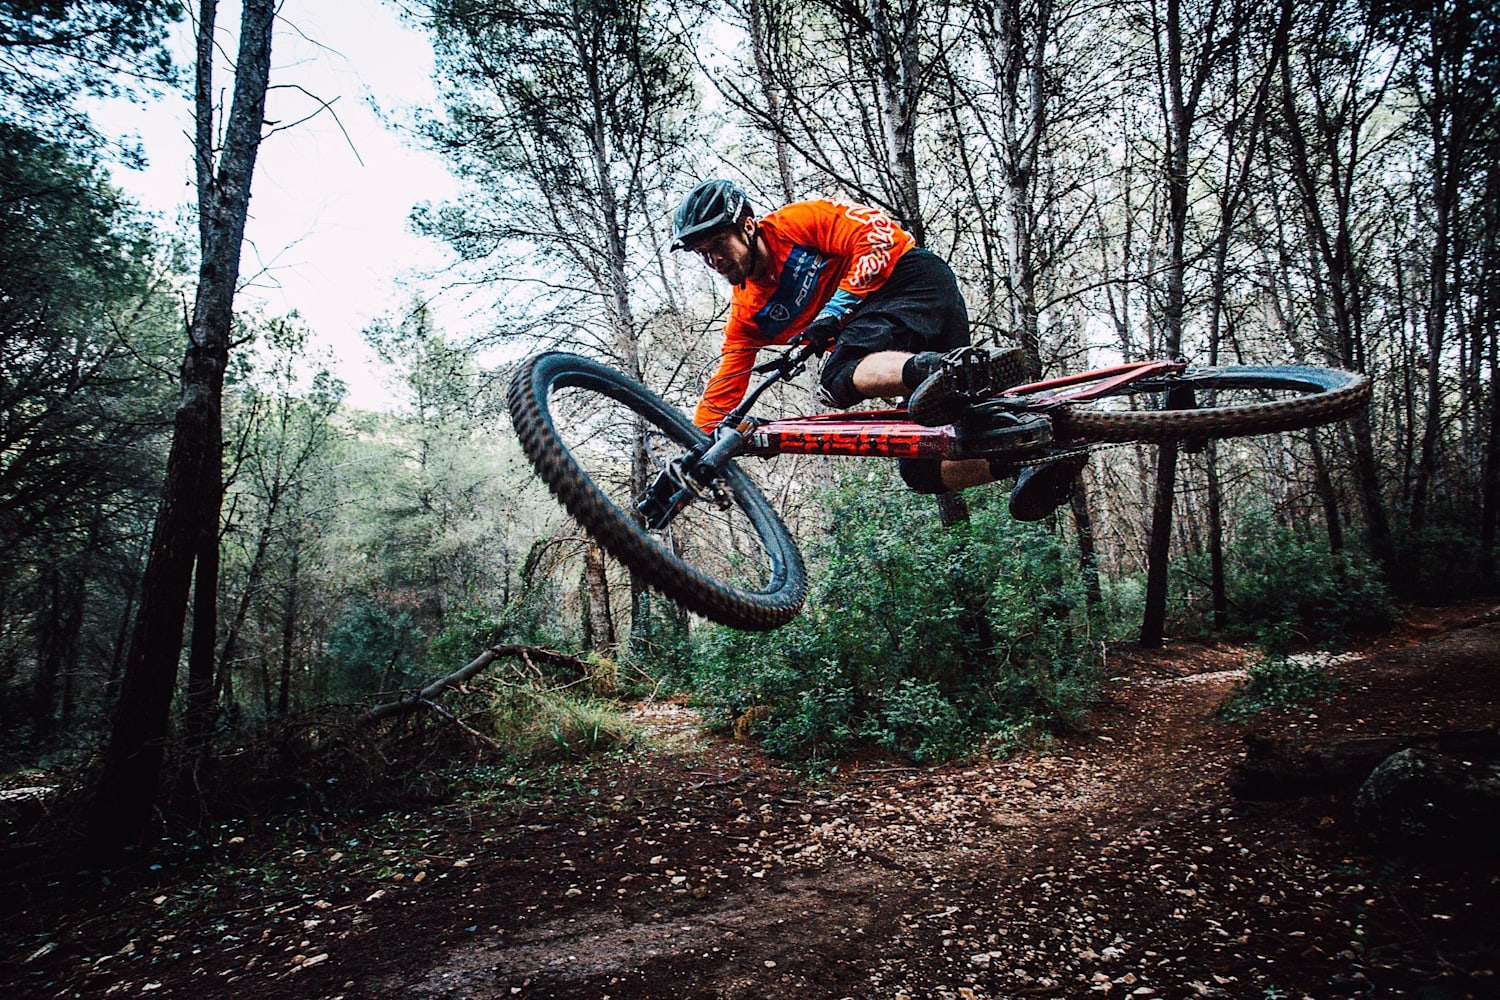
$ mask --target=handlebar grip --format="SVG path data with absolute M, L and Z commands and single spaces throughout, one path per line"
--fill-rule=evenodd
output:
M 696 463 L 693 472 L 700 482 L 706 483 L 717 477 L 724 466 L 737 451 L 745 436 L 739 429 L 721 429 L 717 434 L 714 443 Z

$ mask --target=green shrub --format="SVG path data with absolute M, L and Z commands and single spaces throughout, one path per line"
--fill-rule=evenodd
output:
M 1232 569 L 1228 577 L 1228 590 L 1236 620 L 1253 628 L 1288 626 L 1301 632 L 1309 642 L 1341 641 L 1356 632 L 1385 627 L 1395 620 L 1395 610 L 1377 564 L 1352 550 L 1330 551 L 1325 538 L 1303 539 L 1288 528 L 1271 524 L 1267 518 L 1251 517 L 1237 531 L 1230 555 Z
M 1434 604 L 1454 600 L 1466 600 L 1495 592 L 1495 580 L 1487 568 L 1486 554 L 1476 531 L 1452 524 L 1430 525 L 1415 536 L 1404 539 L 1398 555 L 1398 588 L 1403 596 L 1416 601 Z
M 1324 698 L 1334 689 L 1335 683 L 1320 665 L 1299 662 L 1280 654 L 1268 654 L 1249 668 L 1246 679 L 1237 683 L 1216 710 L 1221 719 L 1240 720 L 1270 708 L 1292 707 Z
M 437 674 L 451 672 L 474 658 L 480 651 L 503 641 L 506 629 L 503 615 L 484 607 L 472 607 L 451 612 L 445 616 L 443 630 L 433 637 L 428 646 L 428 661 Z
M 631 623 L 629 648 L 625 658 L 641 667 L 643 673 L 661 682 L 668 691 L 676 691 L 687 687 L 692 675 L 693 643 L 687 615 L 671 600 L 648 590 L 640 596 L 637 614 Z
M 1396 619 L 1395 609 L 1378 565 L 1356 550 L 1331 551 L 1325 537 L 1309 537 L 1275 522 L 1261 510 L 1240 514 L 1225 545 L 1225 572 L 1229 614 L 1228 633 L 1236 637 L 1271 642 L 1278 647 L 1339 644 L 1358 633 L 1386 627 Z M 1208 556 L 1202 554 L 1180 560 L 1173 587 L 1188 616 L 1177 623 L 1184 630 L 1208 632 Z
M 379 692 L 389 692 L 413 686 L 425 679 L 426 637 L 408 612 L 388 609 L 369 599 L 360 599 L 351 603 L 329 632 L 323 664 L 331 695 L 343 698 L 354 698 Z
M 501 614 L 501 641 L 561 649 L 575 649 L 580 643 L 574 631 L 574 623 L 568 621 L 559 612 L 563 596 L 555 581 L 545 580 L 532 586 L 505 606 Z
M 700 630 L 690 673 L 700 700 L 725 720 L 754 708 L 769 709 L 755 728 L 769 751 L 812 759 L 837 754 L 856 742 L 869 741 L 924 759 L 954 756 L 1018 720 L 1066 726 L 1076 719 L 1094 690 L 1096 651 L 1075 558 L 1047 528 L 1010 521 L 1001 490 L 968 493 L 971 521 L 945 530 L 931 498 L 912 494 L 892 483 L 845 482 L 827 498 L 827 536 L 807 549 L 813 584 L 806 610 L 793 623 L 771 633 L 745 633 L 713 626 Z
M 511 643 L 569 649 L 571 644 L 557 627 L 556 595 L 551 587 L 540 588 L 504 607 L 480 605 L 452 610 L 444 616 L 442 629 L 429 641 L 427 661 L 431 672 L 437 675 L 456 669 L 490 646 Z
M 1140 575 L 1123 575 L 1115 578 L 1104 577 L 1100 580 L 1103 602 L 1097 624 L 1103 633 L 1098 637 L 1101 642 L 1110 642 L 1125 639 L 1134 640 L 1139 632 L 1145 609 L 1145 577 Z
M 868 721 L 860 734 L 872 738 L 887 748 L 905 750 L 914 760 L 943 759 L 968 751 L 972 737 L 959 710 L 942 693 L 936 684 L 905 678 L 884 700 L 875 716 Z

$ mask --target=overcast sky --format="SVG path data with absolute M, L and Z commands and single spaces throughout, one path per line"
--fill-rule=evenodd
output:
M 402 23 L 392 5 L 381 0 L 294 1 L 285 5 L 273 41 L 273 71 L 267 118 L 287 125 L 317 110 L 309 94 L 333 103 L 339 121 L 325 112 L 263 142 L 254 176 L 242 277 L 255 279 L 236 302 L 242 310 L 258 302 L 271 316 L 297 310 L 338 360 L 338 374 L 350 385 L 350 403 L 371 409 L 386 405 L 388 394 L 359 333 L 376 317 L 401 311 L 413 291 L 438 298 L 440 324 L 460 329 L 470 322 L 461 302 L 440 296 L 441 282 L 415 282 L 416 275 L 442 267 L 450 259 L 444 247 L 409 233 L 406 220 L 413 205 L 422 200 L 443 201 L 458 190 L 437 156 L 413 147 L 381 121 L 379 112 L 400 123 L 434 102 L 431 49 L 424 33 Z M 191 107 L 185 91 L 147 105 L 112 104 L 95 116 L 106 129 L 139 137 L 150 163 L 145 171 L 116 170 L 115 181 L 165 223 L 191 238 L 196 226 L 186 212 L 192 204 Z M 221 46 L 233 52 L 239 5 L 225 2 L 220 9 Z M 190 87 L 191 28 L 183 24 L 176 49 Z M 227 70 L 219 69 L 218 90 L 225 93 L 233 84 Z

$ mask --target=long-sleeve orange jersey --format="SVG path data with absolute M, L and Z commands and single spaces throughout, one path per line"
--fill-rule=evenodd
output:
M 888 280 L 899 258 L 914 246 L 914 238 L 877 209 L 826 198 L 793 203 L 764 216 L 757 227 L 772 265 L 761 280 L 751 279 L 734 289 L 718 367 L 706 387 L 693 419 L 698 426 L 709 430 L 744 397 L 759 349 L 787 343 L 817 318 L 827 314 L 841 320 L 865 298 Z

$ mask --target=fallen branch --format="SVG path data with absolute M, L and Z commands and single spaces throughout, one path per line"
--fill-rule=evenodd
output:
M 653 685 L 651 694 L 646 700 L 646 704 L 653 704 L 663 681 L 653 677 L 634 664 L 627 661 L 627 666 Z
M 423 706 L 442 716 L 476 741 L 494 750 L 500 749 L 499 745 L 492 739 L 476 730 L 442 706 L 433 701 L 424 701 Z
M 460 670 L 437 680 L 399 700 L 370 708 L 359 720 L 366 725 L 391 717 L 409 714 L 423 707 L 432 706 L 435 699 L 447 690 L 461 686 L 499 659 L 510 658 L 521 659 L 540 679 L 541 671 L 535 666 L 538 662 L 586 676 L 590 670 L 588 662 L 571 655 L 542 647 L 519 644 L 506 644 L 489 648 Z

